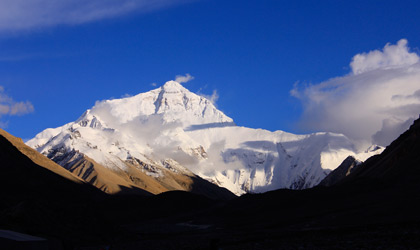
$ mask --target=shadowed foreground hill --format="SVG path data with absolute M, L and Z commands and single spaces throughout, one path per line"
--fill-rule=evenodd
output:
M 419 190 L 420 186 L 419 177 L 420 179 L 420 119 L 418 119 L 411 126 L 409 130 L 404 133 L 396 140 L 389 145 L 382 154 L 369 158 L 363 165 L 342 181 L 342 185 L 354 182 L 361 182 L 365 183 L 374 182 L 380 182 L 389 185 Z
M 0 131 L 0 225 L 2 229 L 11 229 L 27 233 L 44 234 L 48 236 L 63 235 L 69 238 L 76 237 L 83 238 L 83 232 L 99 230 L 106 222 L 106 218 L 98 208 L 97 204 L 105 199 L 106 195 L 65 170 L 61 167 L 27 146 L 18 138 L 12 136 L 4 131 Z M 95 214 L 95 216 L 86 216 L 86 214 Z M 53 235 L 48 234 L 53 232 Z

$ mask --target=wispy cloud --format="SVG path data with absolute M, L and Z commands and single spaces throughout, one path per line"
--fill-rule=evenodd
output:
M 194 79 L 193 75 L 192 77 L 188 72 L 185 76 L 179 75 L 178 74 L 175 78 L 175 81 L 179 83 L 185 83 L 190 81 Z
M 219 95 L 217 90 L 213 90 L 213 91 L 212 95 L 207 95 L 200 92 L 201 90 L 197 93 L 197 94 L 209 100 L 212 104 L 216 106 L 216 103 L 219 98 Z
M 12 32 L 25 30 L 25 31 L 47 27 L 52 27 L 58 25 L 75 25 L 103 19 L 115 17 L 136 11 L 141 12 L 145 12 L 167 7 L 177 4 L 188 2 L 188 0 L 90 0 L 88 1 L 82 0 L 0 0 L 0 32 Z
M 406 39 L 401 39 L 396 45 L 388 44 L 381 50 L 376 50 L 355 55 L 350 64 L 352 70 L 350 74 L 328 80 L 319 84 L 303 86 L 296 85 L 291 94 L 302 102 L 304 110 L 300 122 L 301 128 L 342 133 L 356 140 L 366 140 L 381 145 L 386 146 L 400 134 L 406 130 L 413 120 L 418 117 L 420 110 L 420 56 L 409 50 Z
M 0 86 L 0 118 L 6 115 L 13 116 L 17 115 L 18 116 L 34 112 L 34 108 L 32 104 L 28 101 L 22 102 L 18 102 L 14 101 L 11 97 L 6 94 L 4 90 L 4 87 Z M 0 127 L 5 127 L 7 126 L 7 122 L 0 121 Z

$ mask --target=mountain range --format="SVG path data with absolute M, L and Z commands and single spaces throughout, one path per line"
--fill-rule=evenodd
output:
M 216 108 L 212 102 L 204 97 L 193 93 L 175 81 L 169 81 L 162 86 L 148 92 L 129 97 L 98 102 L 75 121 L 56 128 L 47 128 L 26 143 L 33 148 L 85 181 L 108 193 L 120 192 L 120 187 L 134 187 L 155 194 L 170 190 L 191 190 L 193 179 L 205 184 L 205 181 L 226 189 L 237 195 L 248 193 L 260 193 L 281 188 L 296 189 L 310 188 L 318 184 L 349 155 L 360 161 L 382 152 L 384 148 L 373 145 L 367 149 L 360 151 L 345 135 L 322 132 L 303 135 L 297 135 L 281 131 L 270 131 L 237 126 L 232 119 Z

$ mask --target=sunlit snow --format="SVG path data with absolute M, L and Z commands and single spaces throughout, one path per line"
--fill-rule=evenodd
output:
M 347 156 L 352 155 L 361 160 L 365 160 L 368 156 L 382 152 L 383 148 L 358 153 L 351 141 L 345 135 L 330 133 L 316 133 L 304 135 L 297 135 L 281 131 L 272 132 L 265 130 L 236 126 L 233 120 L 220 111 L 208 99 L 190 92 L 176 81 L 170 81 L 161 87 L 132 97 L 97 102 L 95 106 L 88 110 L 76 121 L 55 129 L 47 129 L 26 143 L 46 155 L 53 150 L 76 151 L 85 154 L 99 163 L 110 168 L 124 170 L 126 161 L 135 158 L 143 162 L 164 165 L 178 165 L 177 169 L 184 167 L 196 174 L 239 195 L 248 192 L 262 192 L 282 188 L 298 189 L 311 187 L 319 183 L 329 172 L 337 167 Z M 160 173 L 151 172 L 146 174 L 157 177 Z

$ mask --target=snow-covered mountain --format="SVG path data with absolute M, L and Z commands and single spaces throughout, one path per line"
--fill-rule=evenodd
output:
M 207 99 L 191 92 L 175 81 L 169 81 L 159 88 L 130 97 L 99 102 L 92 109 L 88 110 L 77 120 L 55 129 L 47 129 L 26 143 L 68 169 L 75 163 L 74 155 L 86 156 L 116 173 L 122 173 L 133 170 L 133 163 L 138 167 L 134 169 L 154 178 L 162 178 L 170 172 L 195 174 L 239 195 L 248 192 L 262 192 L 282 188 L 302 189 L 316 185 L 332 170 L 339 166 L 349 154 L 362 161 L 372 155 L 382 152 L 383 148 L 374 147 L 364 152 L 357 152 L 353 144 L 344 135 L 331 133 L 316 133 L 304 135 L 297 135 L 280 131 L 271 132 L 263 129 L 254 129 L 236 126 L 233 120 L 220 111 Z

